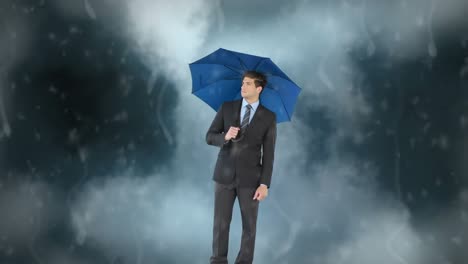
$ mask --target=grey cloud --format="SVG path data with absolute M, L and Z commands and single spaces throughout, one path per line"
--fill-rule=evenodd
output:
M 62 209 L 62 205 L 59 201 L 61 196 L 53 187 L 46 183 L 35 180 L 29 180 L 25 179 L 19 175 L 14 175 L 15 179 L 13 178 L 0 182 L 0 212 L 4 212 L 0 221 L 0 232 L 2 239 L 7 240 L 12 247 L 28 247 L 35 243 L 35 239 L 45 232 L 47 228 L 58 220 L 56 217 L 58 212 Z
M 12 12 L 7 12 L 7 3 L 4 2 L 0 4 L 0 15 L 4 22 L 0 26 L 1 31 L 3 32 L 0 36 L 0 56 L 2 59 L 0 66 L 0 119 L 1 123 L 0 132 L 0 141 L 5 137 L 9 137 L 13 132 L 10 123 L 10 114 L 13 108 L 15 107 L 10 104 L 10 95 L 15 88 L 15 84 L 11 83 L 8 77 L 11 70 L 16 64 L 30 52 L 30 41 L 35 37 L 28 24 L 28 19 L 23 16 L 17 16 L 16 13 L 27 12 L 18 8 Z
M 190 254 L 197 254 L 204 251 L 205 244 L 199 242 L 199 238 L 205 238 L 209 236 L 211 219 L 210 201 L 206 194 L 184 182 L 170 183 L 162 178 L 169 175 L 154 175 L 147 178 L 140 178 L 127 174 L 113 177 L 98 181 L 90 181 L 72 207 L 71 215 L 76 236 L 77 243 L 82 244 L 92 241 L 96 242 L 104 249 L 115 254 L 144 260 L 144 256 L 155 250 L 170 256 L 177 256 L 177 248 L 187 249 L 185 255 L 177 257 L 183 258 Z

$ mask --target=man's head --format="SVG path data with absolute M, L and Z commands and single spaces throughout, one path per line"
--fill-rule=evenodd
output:
M 241 90 L 241 96 L 247 100 L 254 102 L 257 101 L 260 95 L 267 83 L 267 79 L 265 75 L 259 72 L 253 71 L 246 71 L 243 75 L 242 85 Z

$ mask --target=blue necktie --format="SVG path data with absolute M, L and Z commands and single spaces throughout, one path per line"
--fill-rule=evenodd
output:
M 247 109 L 244 116 L 242 121 L 241 124 L 241 133 L 243 133 L 248 125 L 249 124 L 250 114 L 252 107 L 249 103 L 246 107 L 247 107 Z

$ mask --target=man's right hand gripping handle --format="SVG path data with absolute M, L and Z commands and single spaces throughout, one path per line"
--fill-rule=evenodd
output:
M 239 129 L 231 126 L 227 133 L 224 133 L 224 124 L 223 113 L 224 103 L 223 103 L 217 113 L 209 129 L 206 134 L 206 140 L 207 144 L 215 146 L 222 147 L 223 145 L 228 143 L 231 139 L 236 137 Z

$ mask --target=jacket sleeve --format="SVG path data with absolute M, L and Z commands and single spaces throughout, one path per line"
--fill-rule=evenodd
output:
M 270 188 L 272 173 L 273 169 L 274 155 L 276 139 L 276 115 L 271 122 L 263 141 L 262 169 L 260 184 L 265 184 L 269 188 Z
M 231 141 L 225 141 L 224 136 L 225 138 L 224 127 L 224 122 L 223 115 L 224 103 L 223 103 L 217 113 L 213 121 L 206 134 L 206 140 L 207 144 L 215 146 L 222 147 L 227 144 Z

